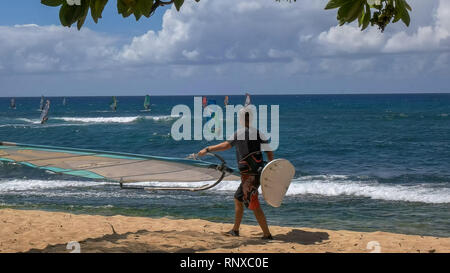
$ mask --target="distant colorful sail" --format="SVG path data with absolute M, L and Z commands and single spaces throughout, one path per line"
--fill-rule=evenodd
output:
M 208 104 L 208 101 L 206 96 L 203 96 L 202 99 L 202 105 L 204 109 Z
M 144 102 L 144 106 L 145 110 L 149 110 L 150 108 L 150 97 L 151 96 L 147 95 L 146 94 Z
M 115 96 L 114 97 L 113 95 L 112 100 L 110 104 L 111 109 L 114 111 L 118 110 L 117 109 L 117 100 Z
M 42 109 L 41 118 L 41 124 L 43 124 L 47 122 L 48 118 L 49 111 L 50 105 L 50 100 L 47 100 L 43 110 Z
M 244 106 L 247 106 L 251 104 L 251 99 L 250 94 L 246 93 L 246 98 Z
M 224 103 L 224 104 L 226 107 L 229 103 L 229 96 L 225 96 Z
M 10 108 L 12 109 L 16 109 L 16 105 L 15 100 L 14 98 L 11 99 Z

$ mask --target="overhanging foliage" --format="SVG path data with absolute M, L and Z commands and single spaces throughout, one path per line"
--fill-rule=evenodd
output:
M 340 25 L 358 20 L 361 30 L 366 29 L 369 25 L 376 26 L 383 32 L 388 23 L 402 21 L 409 27 L 410 21 L 410 17 L 409 12 L 411 8 L 406 0 L 330 0 L 324 9 L 338 9 L 337 14 L 337 19 Z M 53 7 L 60 7 L 59 17 L 62 25 L 70 27 L 77 22 L 77 28 L 81 29 L 90 11 L 91 16 L 95 23 L 102 17 L 102 13 L 109 0 L 41 0 L 42 4 Z M 127 17 L 133 14 L 138 21 L 143 15 L 148 18 L 153 15 L 157 8 L 167 5 L 175 5 L 178 12 L 186 0 L 172 0 L 168 1 L 154 0 L 117 0 L 117 10 L 123 17 Z M 192 0 L 198 2 L 201 0 Z

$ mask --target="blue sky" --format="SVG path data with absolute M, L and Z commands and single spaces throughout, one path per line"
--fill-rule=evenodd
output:
M 450 0 L 408 0 L 413 8 L 411 27 L 407 28 L 402 24 L 391 25 L 383 35 L 374 28 L 361 32 L 355 24 L 337 27 L 334 11 L 322 10 L 328 0 L 306 0 L 288 4 L 268 0 L 186 1 L 180 13 L 171 8 L 160 9 L 151 19 L 143 18 L 137 23 L 133 16 L 124 19 L 116 13 L 116 0 L 110 0 L 98 25 L 89 18 L 82 31 L 60 27 L 57 9 L 44 6 L 37 1 L 11 1 L 0 10 L 0 96 L 39 96 L 44 93 L 49 96 L 92 95 L 140 95 L 148 93 L 156 95 L 201 94 L 241 94 L 248 92 L 255 94 L 298 93 L 316 94 L 327 93 L 391 93 L 414 92 L 450 92 Z
M 117 13 L 116 2 L 111 0 L 105 8 L 100 24 L 95 24 L 92 19 L 87 20 L 84 26 L 95 30 L 99 32 L 104 32 L 122 35 L 129 37 L 133 35 L 139 35 L 146 32 L 150 29 L 157 30 L 161 30 L 162 20 L 162 16 L 167 7 L 160 8 L 153 16 L 151 20 L 144 20 L 144 16 L 139 22 L 135 20 L 134 15 L 124 19 L 119 15 Z M 58 16 L 59 8 L 55 8 L 44 6 L 37 0 L 32 1 L 22 0 L 11 1 L 6 5 L 3 6 L 0 12 L 0 25 L 5 26 L 21 25 L 26 24 L 49 25 L 59 25 L 59 18 Z

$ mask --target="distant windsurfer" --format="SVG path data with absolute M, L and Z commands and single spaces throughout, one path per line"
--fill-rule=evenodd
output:
M 47 100 L 44 107 L 42 111 L 41 118 L 41 124 L 45 124 L 48 120 L 48 117 L 50 105 L 50 100 Z
M 247 106 L 251 104 L 251 98 L 249 93 L 246 93 L 246 98 L 244 106 Z
M 207 107 L 208 103 L 207 97 L 205 96 L 203 96 L 202 99 L 202 107 L 205 108 Z
M 110 106 L 113 111 L 116 112 L 117 108 L 117 100 L 115 96 L 113 96 L 112 99 Z
M 260 184 L 260 177 L 259 173 L 263 165 L 263 157 L 260 144 L 267 143 L 265 136 L 257 130 L 250 126 L 252 117 L 250 113 L 244 107 L 239 114 L 241 120 L 245 118 L 245 128 L 240 129 L 228 140 L 217 145 L 208 147 L 201 150 L 198 154 L 199 157 L 203 156 L 210 152 L 224 151 L 236 146 L 236 153 L 239 169 L 241 173 L 241 183 L 234 195 L 235 211 L 235 220 L 233 228 L 226 235 L 239 236 L 239 230 L 244 211 L 244 203 L 247 208 L 252 210 L 263 232 L 263 239 L 273 239 L 269 230 L 265 216 L 258 199 L 258 188 Z M 267 151 L 266 153 L 269 161 L 272 161 L 274 156 L 272 151 Z M 250 138 L 252 130 L 256 130 L 256 140 Z
M 145 96 L 144 105 L 145 111 L 149 111 L 150 109 L 150 96 L 148 95 Z

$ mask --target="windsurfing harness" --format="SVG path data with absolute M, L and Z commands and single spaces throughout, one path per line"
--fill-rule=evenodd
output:
M 253 152 L 244 157 L 243 159 L 239 161 L 239 169 L 241 174 L 254 175 L 260 175 L 261 172 L 264 167 L 264 165 L 263 156 L 261 151 L 256 151 L 258 152 Z

